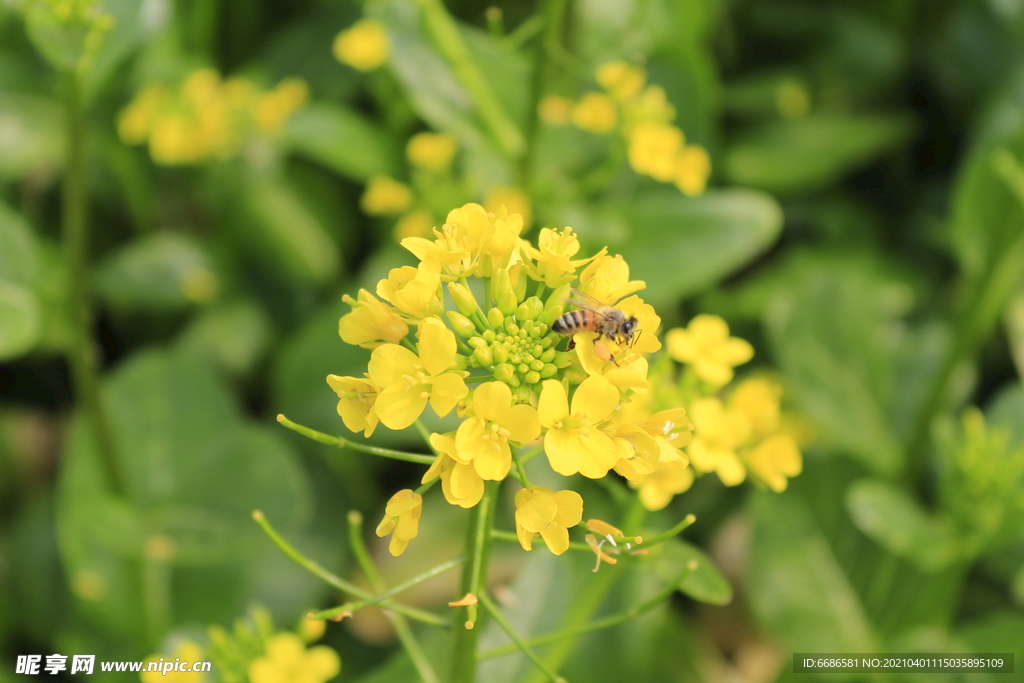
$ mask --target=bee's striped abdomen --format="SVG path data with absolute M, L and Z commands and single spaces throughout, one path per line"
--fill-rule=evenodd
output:
M 582 309 L 570 311 L 561 316 L 554 321 L 551 328 L 554 332 L 565 335 L 571 335 L 581 331 L 589 330 L 593 331 L 597 329 L 597 316 L 593 311 Z

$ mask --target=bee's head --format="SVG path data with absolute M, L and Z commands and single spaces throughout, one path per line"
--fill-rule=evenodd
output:
M 635 316 L 631 316 L 622 324 L 621 331 L 626 340 L 628 341 L 632 340 L 639 322 Z

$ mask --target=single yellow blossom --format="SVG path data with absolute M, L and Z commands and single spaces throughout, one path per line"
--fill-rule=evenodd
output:
M 266 654 L 253 660 L 248 669 L 250 683 L 324 683 L 337 675 L 341 667 L 340 659 L 335 651 L 328 646 L 320 645 L 307 649 L 301 638 L 296 634 L 288 632 L 276 634 L 267 641 Z
M 390 51 L 388 37 L 384 27 L 379 21 L 372 19 L 363 19 L 354 23 L 350 28 L 339 33 L 334 40 L 332 48 L 334 56 L 340 61 L 360 71 L 366 72 L 376 69 L 387 61 Z
M 654 472 L 643 477 L 639 483 L 629 482 L 633 488 L 639 488 L 640 501 L 647 510 L 654 511 L 660 510 L 667 506 L 673 496 L 683 493 L 690 488 L 694 480 L 694 473 L 683 460 L 677 461 L 662 461 Z
M 404 215 L 397 221 L 394 230 L 395 239 L 399 242 L 409 237 L 426 238 L 430 236 L 432 228 L 434 224 L 433 215 L 428 210 L 422 209 L 416 209 Z
M 150 85 L 143 89 L 121 113 L 118 119 L 118 134 L 123 142 L 130 145 L 139 144 L 146 141 L 161 107 L 167 98 L 167 91 L 162 85 Z
M 776 434 L 765 439 L 756 445 L 746 457 L 746 462 L 750 471 L 777 493 L 786 490 L 788 482 L 787 477 L 791 478 L 799 474 L 802 470 L 802 456 L 795 440 L 789 434 Z
M 732 486 L 739 484 L 745 479 L 746 473 L 737 451 L 750 438 L 751 428 L 748 417 L 739 411 L 726 409 L 718 397 L 704 397 L 694 401 L 690 408 L 689 413 L 695 426 L 695 432 L 687 450 L 691 466 L 699 472 L 716 472 L 725 485 Z
M 590 376 L 578 386 L 573 396 L 571 410 L 565 388 L 558 380 L 544 380 L 538 406 L 538 413 L 541 424 L 548 429 L 544 441 L 546 454 L 553 470 L 564 476 L 569 476 L 578 472 L 589 478 L 597 479 L 605 476 L 620 458 L 621 453 L 609 435 L 600 430 L 597 425 L 609 417 L 619 402 L 619 390 L 601 375 Z
M 497 185 L 488 190 L 484 203 L 485 210 L 495 214 L 505 207 L 509 215 L 518 214 L 522 217 L 524 231 L 530 228 L 533 219 L 531 202 L 528 195 L 522 190 L 516 187 L 510 187 Z
M 613 434 L 613 439 L 619 448 L 620 456 L 614 467 L 615 471 L 628 480 L 633 481 L 640 481 L 642 477 L 655 471 L 658 467 L 660 459 L 660 448 L 658 444 L 646 430 L 639 426 L 629 423 L 620 425 Z
M 456 343 L 454 335 L 438 318 L 427 318 L 419 327 L 419 355 L 398 344 L 385 344 L 373 350 L 367 371 L 370 379 L 380 390 L 374 405 L 381 422 L 391 429 L 400 430 L 412 425 L 422 413 L 428 401 L 439 416 L 446 416 L 469 391 L 460 372 L 452 370 L 456 354 Z
M 630 273 L 628 265 L 620 255 L 609 256 L 603 251 L 596 255 L 587 267 L 580 273 L 580 281 L 579 290 L 593 297 L 605 305 L 616 306 L 624 298 L 646 287 L 646 283 L 642 281 L 633 281 L 629 280 Z M 635 303 L 639 309 L 643 304 L 642 299 L 630 304 Z M 652 337 L 654 331 L 648 330 Z M 660 318 L 657 323 L 660 327 Z
M 282 80 L 274 90 L 262 96 L 255 106 L 254 117 L 258 128 L 265 134 L 273 134 L 279 130 L 293 113 L 305 105 L 309 98 L 309 88 L 303 79 L 293 77 Z
M 580 129 L 597 134 L 605 134 L 614 129 L 617 122 L 617 115 L 614 103 L 608 96 L 600 93 L 592 92 L 586 94 L 572 107 L 571 118 L 574 124 Z
M 146 671 L 149 662 L 157 662 L 161 659 L 173 663 L 176 659 L 185 665 L 190 666 L 205 659 L 203 651 L 198 644 L 192 641 L 184 640 L 176 647 L 171 657 L 162 657 L 158 655 L 151 655 L 145 659 L 140 677 L 143 683 L 202 683 L 210 678 L 204 672 L 169 671 L 165 673 L 161 669 L 156 671 Z
M 568 529 L 579 524 L 582 518 L 583 502 L 578 493 L 568 490 L 556 492 L 540 486 L 520 489 L 515 496 L 516 511 L 515 516 L 517 532 L 522 547 L 529 552 L 532 548 L 533 540 L 539 536 L 543 539 L 549 550 L 556 555 L 564 553 L 569 547 Z
M 457 451 L 453 457 L 461 463 L 472 463 L 479 477 L 488 480 L 502 480 L 511 469 L 512 459 L 509 441 L 526 442 L 540 437 L 541 428 L 536 409 L 528 404 L 513 405 L 512 389 L 506 383 L 496 381 L 481 384 L 475 389 L 470 404 L 474 415 L 461 422 L 455 437 Z
M 443 278 L 449 281 L 468 275 L 491 276 L 495 269 L 506 267 L 518 244 L 523 225 L 522 217 L 517 214 L 508 214 L 503 208 L 495 213 L 489 213 L 479 204 L 470 203 L 449 212 L 445 223 L 440 230 L 434 229 L 435 240 L 412 237 L 403 239 L 401 244 L 424 263 L 434 261 L 439 263 Z
M 655 439 L 660 449 L 660 461 L 672 461 L 681 460 L 687 463 L 687 457 L 681 449 L 687 446 L 692 440 L 694 426 L 690 423 L 685 408 L 678 407 L 658 412 L 640 425 Z
M 431 172 L 440 172 L 445 170 L 450 166 L 458 147 L 458 142 L 454 136 L 447 134 L 439 134 L 428 132 L 421 132 L 411 137 L 406 146 L 406 155 L 412 165 Z
M 560 232 L 549 228 L 542 228 L 538 237 L 538 245 L 536 249 L 527 242 L 522 243 L 526 253 L 537 263 L 526 263 L 533 278 L 545 283 L 549 287 L 554 288 L 575 280 L 575 272 L 577 268 L 604 254 L 604 250 L 594 257 L 572 260 L 572 257 L 580 250 L 580 244 L 576 235 L 571 228 L 567 227 Z
M 597 82 L 617 100 L 622 101 L 631 99 L 637 95 L 643 87 L 646 80 L 646 74 L 643 69 L 622 61 L 614 61 L 601 65 L 596 72 Z
M 455 440 L 452 436 L 433 433 L 430 437 L 431 447 L 439 453 L 434 462 L 422 478 L 421 483 L 425 484 L 439 476 L 442 480 L 442 490 L 447 501 L 451 504 L 466 508 L 474 507 L 481 499 L 484 492 L 484 482 L 472 464 L 467 464 L 456 459 L 457 449 Z
M 208 154 L 208 150 L 195 135 L 196 128 L 193 120 L 181 113 L 171 113 L 157 119 L 152 127 L 149 139 L 150 154 L 155 162 L 167 165 L 178 165 L 192 163 L 201 159 Z
M 379 300 L 364 289 L 359 289 L 357 301 L 345 294 L 342 299 L 352 307 L 352 311 L 339 319 L 339 335 L 346 343 L 372 349 L 384 343 L 397 343 L 408 334 L 408 326 L 392 308 Z
M 705 314 L 701 314 L 692 319 L 687 328 L 677 328 L 669 331 L 666 336 L 669 355 L 676 361 L 692 365 L 698 377 L 709 384 L 717 387 L 726 385 L 733 377 L 733 367 L 748 362 L 753 356 L 753 347 L 745 340 L 735 337 L 730 337 L 727 323 L 721 317 Z
M 441 314 L 442 306 L 438 291 L 440 280 L 440 264 L 435 261 L 425 261 L 417 267 L 407 266 L 391 269 L 388 278 L 379 281 L 376 289 L 377 295 L 388 301 L 400 311 L 417 320 Z
M 389 545 L 389 551 L 394 557 L 402 554 L 410 541 L 417 535 L 419 522 L 422 512 L 422 496 L 409 489 L 403 489 L 392 496 L 387 503 L 384 516 L 374 532 L 379 538 L 391 534 L 392 538 Z
M 540 119 L 546 123 L 553 125 L 562 125 L 569 122 L 572 105 L 572 101 L 566 98 L 554 95 L 549 95 L 542 98 L 538 104 L 538 115 Z
M 376 175 L 371 178 L 360 199 L 360 206 L 367 215 L 390 215 L 399 214 L 407 210 L 412 203 L 413 197 L 412 193 L 408 186 L 385 175 Z
M 673 125 L 657 123 L 641 123 L 631 128 L 629 134 L 628 159 L 631 166 L 636 173 L 650 176 L 662 182 L 675 180 L 680 152 L 683 148 L 684 138 L 682 131 Z
M 366 437 L 371 436 L 378 423 L 379 419 L 375 410 L 375 404 L 378 392 L 373 383 L 364 378 L 338 376 L 333 374 L 327 376 L 327 384 L 337 393 L 339 400 L 337 407 L 337 411 L 347 428 L 354 433 L 362 431 Z
M 781 422 L 780 402 L 782 394 L 782 386 L 772 378 L 761 376 L 754 376 L 743 380 L 730 394 L 727 401 L 729 408 L 744 413 L 749 419 L 755 436 L 762 437 L 774 434 L 780 430 Z
M 676 160 L 675 170 L 673 179 L 677 187 L 685 194 L 689 196 L 696 196 L 701 194 L 705 189 L 711 168 L 710 158 L 706 150 L 702 147 L 694 145 L 687 145 L 680 151 Z

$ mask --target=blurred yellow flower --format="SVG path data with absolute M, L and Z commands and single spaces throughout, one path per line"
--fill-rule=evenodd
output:
M 533 540 L 539 536 L 543 539 L 549 550 L 556 555 L 564 553 L 569 547 L 568 529 L 579 524 L 582 518 L 583 502 L 579 494 L 569 490 L 554 492 L 541 486 L 533 486 L 518 491 L 515 496 L 516 511 L 515 515 L 517 534 L 523 548 L 528 551 L 532 550 Z
M 342 299 L 352 307 L 351 312 L 341 317 L 339 321 L 339 335 L 346 343 L 372 349 L 386 342 L 397 343 L 408 334 L 408 326 L 392 308 L 379 300 L 364 289 L 360 289 L 355 301 L 347 293 Z
M 362 431 L 366 437 L 371 436 L 379 420 L 375 410 L 375 404 L 377 397 L 377 388 L 371 382 L 364 378 L 338 376 L 333 374 L 327 376 L 327 382 L 339 397 L 337 411 L 347 428 L 354 433 Z
M 667 124 L 674 120 L 676 113 L 674 106 L 669 103 L 664 89 L 657 85 L 650 85 L 634 100 L 630 102 L 626 114 L 627 122 L 626 129 L 627 137 L 633 125 L 646 122 Z
M 733 367 L 748 362 L 753 356 L 753 347 L 743 339 L 729 336 L 728 324 L 721 318 L 713 315 L 701 314 L 692 319 L 687 328 L 677 328 L 669 331 L 665 337 L 669 354 L 674 360 L 691 365 L 699 378 L 714 386 L 725 386 L 733 377 Z
M 146 87 L 136 95 L 135 99 L 122 111 L 118 118 L 118 133 L 122 141 L 129 145 L 144 143 L 149 136 L 154 122 L 167 94 L 165 88 L 160 85 L 151 85 Z
M 165 674 L 162 669 L 158 671 L 146 671 L 149 662 L 161 660 L 172 661 L 179 658 L 183 664 L 190 665 L 204 660 L 204 653 L 198 644 L 192 641 L 184 640 L 175 649 L 171 657 L 162 657 L 158 655 L 150 655 L 144 661 L 143 670 L 140 674 L 140 678 L 143 683 L 202 683 L 209 679 L 204 672 L 194 672 L 170 671 Z
M 340 32 L 336 37 L 333 43 L 333 54 L 340 61 L 360 71 L 367 72 L 377 68 L 387 61 L 390 51 L 388 37 L 383 24 L 373 19 L 363 19 L 354 23 L 350 28 Z
M 646 73 L 640 68 L 623 61 L 613 61 L 600 66 L 596 72 L 596 78 L 598 83 L 615 98 L 621 101 L 633 98 L 640 92 L 646 80 Z
M 547 428 L 544 440 L 546 455 L 553 470 L 564 476 L 580 473 L 589 478 L 597 479 L 605 476 L 620 458 L 620 452 L 610 436 L 596 426 L 608 418 L 619 403 L 619 390 L 601 375 L 587 377 L 577 388 L 572 398 L 571 411 L 565 388 L 558 380 L 544 380 L 538 404 L 538 412 L 541 424 Z
M 433 215 L 428 211 L 424 209 L 416 209 L 402 216 L 396 223 L 394 230 L 395 239 L 400 242 L 408 237 L 427 238 L 430 236 L 432 228 L 434 224 Z
M 384 175 L 375 175 L 369 181 L 360 200 L 360 206 L 367 215 L 390 215 L 399 214 L 407 210 L 412 203 L 413 197 L 411 190 L 404 184 Z
M 641 123 L 630 129 L 628 143 L 628 160 L 634 171 L 640 174 L 648 175 L 662 182 L 667 182 L 675 179 L 680 152 L 683 148 L 684 136 L 680 129 L 670 124 L 654 123 Z
M 341 667 L 340 659 L 334 650 L 324 645 L 315 646 L 307 650 L 301 638 L 293 633 L 279 633 L 268 640 L 265 655 L 254 660 L 249 666 L 249 683 L 324 683 L 337 675 Z
M 694 473 L 683 460 L 660 462 L 658 467 L 654 472 L 643 477 L 639 483 L 630 482 L 630 486 L 638 488 L 641 502 L 646 509 L 652 511 L 660 510 L 667 506 L 673 497 L 688 490 L 694 481 Z
M 276 88 L 262 96 L 256 103 L 255 118 L 258 129 L 265 134 L 272 134 L 277 132 L 294 112 L 306 105 L 309 98 L 309 90 L 307 84 L 300 78 L 286 78 L 280 82 Z
M 688 411 L 695 426 L 695 432 L 687 450 L 691 466 L 699 472 L 716 472 L 723 483 L 728 486 L 739 485 L 745 478 L 746 472 L 736 451 L 749 440 L 751 432 L 750 420 L 739 411 L 726 409 L 718 397 L 704 397 L 694 401 Z
M 746 457 L 746 462 L 750 471 L 769 486 L 775 492 L 781 492 L 787 488 L 788 481 L 787 477 L 791 478 L 798 475 L 802 470 L 802 457 L 798 446 L 793 437 L 787 434 L 776 434 L 765 439 L 755 446 Z
M 680 151 L 676 161 L 674 180 L 677 187 L 685 194 L 689 196 L 696 196 L 701 194 L 705 189 L 711 169 L 710 157 L 704 148 L 696 145 L 687 145 Z
M 470 509 L 479 502 L 484 492 L 484 482 L 472 464 L 456 460 L 457 447 L 453 436 L 434 433 L 430 437 L 431 447 L 439 453 L 434 462 L 422 478 L 421 483 L 425 484 L 440 476 L 442 480 L 442 490 L 447 501 L 451 504 Z
M 394 557 L 402 554 L 410 541 L 417 535 L 419 522 L 422 512 L 422 496 L 409 489 L 403 489 L 392 496 L 387 503 L 383 519 L 377 527 L 375 532 L 378 537 L 382 537 L 391 534 L 391 540 L 389 544 L 389 551 Z
M 522 217 L 524 231 L 530 228 L 533 219 L 531 202 L 528 195 L 522 190 L 516 187 L 499 186 L 491 187 L 487 193 L 484 203 L 485 210 L 490 213 L 496 213 L 504 206 L 509 215 L 517 214 Z
M 455 459 L 462 463 L 472 463 L 478 475 L 485 480 L 502 480 L 511 469 L 512 459 L 509 441 L 526 442 L 540 437 L 541 428 L 536 409 L 528 404 L 513 405 L 512 391 L 507 383 L 495 381 L 482 384 L 475 389 L 470 404 L 474 415 L 461 422 L 455 437 L 456 449 Z
M 540 119 L 546 123 L 553 125 L 562 125 L 568 123 L 573 103 L 567 98 L 554 95 L 549 95 L 542 98 L 538 104 L 538 115 Z
M 412 165 L 428 171 L 437 172 L 446 170 L 451 164 L 459 144 L 453 135 L 423 132 L 410 137 L 406 147 L 406 155 Z
M 755 436 L 761 437 L 773 434 L 780 429 L 781 419 L 780 402 L 782 394 L 782 387 L 776 380 L 764 376 L 757 376 L 744 379 L 730 393 L 727 403 L 730 408 L 744 413 L 749 419 Z
M 618 119 L 614 103 L 608 96 L 600 93 L 593 92 L 585 94 L 572 108 L 571 117 L 574 124 L 581 129 L 596 134 L 606 134 L 614 129 Z

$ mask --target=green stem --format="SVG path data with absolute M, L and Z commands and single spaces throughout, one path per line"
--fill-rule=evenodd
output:
M 422 647 L 405 618 L 400 614 L 384 612 L 394 626 L 399 639 L 424 683 L 440 683 Z M 357 511 L 353 511 L 348 514 L 350 547 L 354 556 L 376 592 L 383 592 L 387 590 L 386 585 L 372 561 L 365 545 L 362 534 L 362 515 Z
M 330 572 L 314 561 L 307 558 L 285 540 L 272 526 L 261 511 L 257 510 L 252 513 L 253 519 L 258 523 L 264 532 L 283 554 L 295 563 L 315 576 L 341 591 L 366 599 L 373 597 L 373 593 L 347 581 Z M 387 600 L 381 603 L 382 607 L 416 620 L 433 625 L 445 627 L 449 626 L 449 622 L 435 614 L 399 603 Z
M 640 605 L 581 626 L 560 630 L 532 638 L 525 642 L 526 646 L 533 647 L 574 637 L 590 632 L 604 629 L 639 617 L 664 603 L 678 588 L 678 584 L 696 568 L 691 562 L 675 581 L 668 584 L 652 598 Z M 516 644 L 496 648 L 481 654 L 479 660 L 483 660 L 512 653 L 521 648 Z
M 69 272 L 67 293 L 72 336 L 66 351 L 77 395 L 96 439 L 110 492 L 121 498 L 127 493 L 120 468 L 112 432 L 104 409 L 97 373 L 96 346 L 91 336 L 92 318 L 87 258 L 88 240 L 87 212 L 88 200 L 86 183 L 87 175 L 85 152 L 85 116 L 81 84 L 77 75 L 69 74 L 67 78 L 66 111 L 66 153 L 62 192 L 62 237 L 64 254 Z
M 341 448 L 346 448 L 360 452 L 403 461 L 429 465 L 433 463 L 435 457 L 427 455 L 411 453 L 356 443 L 340 437 L 331 436 L 296 423 L 286 418 L 283 414 L 279 414 L 276 419 L 282 425 L 317 442 Z
M 473 98 L 477 111 L 498 144 L 501 151 L 511 158 L 518 158 L 523 152 L 525 145 L 523 134 L 505 111 L 463 39 L 457 24 L 445 8 L 441 0 L 416 0 L 423 13 L 426 25 L 438 50 L 442 53 L 452 67 L 461 83 Z
M 644 548 L 650 548 L 660 544 L 674 537 L 693 524 L 696 520 L 695 515 L 689 514 L 681 521 L 669 530 L 665 531 L 643 541 Z
M 370 598 L 354 602 L 351 602 L 313 614 L 311 618 L 318 620 L 332 619 L 340 615 L 351 614 L 360 609 L 379 603 L 403 592 L 464 563 L 466 558 L 460 556 L 420 574 L 392 588 Z
M 511 444 L 509 444 L 510 449 L 519 474 L 519 481 L 524 487 L 529 488 L 531 485 L 525 471 L 524 464 L 516 447 Z
M 606 567 L 595 575 L 573 600 L 562 621 L 559 631 L 582 628 L 604 601 L 623 569 L 623 564 Z M 571 652 L 573 644 L 572 640 L 563 640 L 549 647 L 543 660 L 550 669 L 555 670 L 561 669 Z M 635 495 L 630 506 L 626 513 L 622 528 L 626 530 L 635 529 L 640 527 L 646 512 Z M 527 679 L 527 683 L 544 683 L 543 676 L 535 674 Z
M 526 655 L 542 674 L 555 683 L 567 683 L 565 679 L 548 668 L 545 664 L 516 632 L 487 594 L 483 592 L 479 597 L 484 606 L 499 625 L 509 636 L 513 641 L 514 647 L 519 649 Z
M 485 588 L 486 572 L 490 552 L 491 538 L 498 482 L 488 481 L 481 501 L 473 509 L 466 540 L 465 554 L 470 561 L 464 566 L 460 588 L 461 595 L 471 594 L 480 598 Z M 455 620 L 451 682 L 456 683 L 476 683 L 476 648 L 479 629 L 474 628 L 476 605 L 470 605 L 463 613 L 461 608 L 457 608 Z

